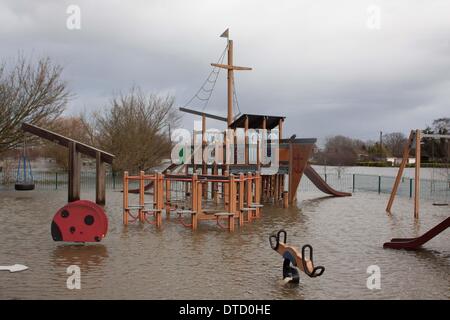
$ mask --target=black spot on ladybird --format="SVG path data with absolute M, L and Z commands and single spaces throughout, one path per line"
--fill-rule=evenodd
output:
M 91 225 L 93 224 L 95 220 L 93 216 L 91 215 L 87 215 L 86 217 L 85 215 L 84 222 L 87 225 Z

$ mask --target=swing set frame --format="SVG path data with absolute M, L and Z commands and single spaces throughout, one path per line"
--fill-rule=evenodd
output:
M 402 159 L 390 196 L 386 209 L 386 213 L 392 214 L 392 208 L 404 170 L 408 161 L 409 156 L 411 149 L 415 148 L 415 167 L 414 190 L 414 218 L 419 220 L 420 200 L 420 178 L 421 156 L 421 143 L 422 139 L 428 138 L 435 139 L 450 139 L 450 135 L 442 134 L 432 134 L 424 133 L 419 129 L 411 130 L 408 140 L 405 145 L 403 150 Z

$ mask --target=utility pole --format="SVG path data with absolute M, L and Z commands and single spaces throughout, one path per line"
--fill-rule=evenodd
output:
M 379 139 L 380 155 L 380 159 L 383 158 L 383 134 L 381 130 L 380 133 Z

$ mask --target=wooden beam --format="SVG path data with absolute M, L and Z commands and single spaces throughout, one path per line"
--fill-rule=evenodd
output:
M 249 71 L 253 69 L 250 67 L 235 66 L 231 65 L 219 64 L 215 63 L 211 63 L 211 66 L 217 67 L 229 70 L 245 71 Z
M 249 123 L 248 115 L 247 117 L 246 115 L 244 124 L 245 144 L 244 152 L 245 154 L 245 163 L 246 165 L 249 164 L 249 139 L 248 135 Z
M 202 157 L 201 155 L 202 161 L 202 174 L 207 174 L 207 164 L 204 159 L 204 152 L 206 148 L 207 143 L 206 132 L 206 118 L 204 114 L 202 116 Z M 206 185 L 203 187 L 202 185 L 202 197 L 206 199 L 207 197 L 207 193 L 209 184 L 207 182 Z
M 43 128 L 24 122 L 22 125 L 22 130 L 30 133 L 42 138 L 56 143 L 69 149 L 69 143 L 74 143 L 76 151 L 83 154 L 87 155 L 93 158 L 96 158 L 98 152 L 100 152 L 102 161 L 107 163 L 112 164 L 113 160 L 115 156 L 114 155 L 99 149 L 93 147 L 70 138 L 64 136 Z
M 411 130 L 408 140 L 405 145 L 403 150 L 402 161 L 399 168 L 390 196 L 386 209 L 387 213 L 391 213 L 392 206 L 400 183 L 400 181 L 403 175 L 403 172 L 406 166 L 409 157 L 409 153 L 411 149 L 412 144 L 415 137 L 415 132 Z
M 234 91 L 233 86 L 234 83 L 233 78 L 234 77 L 233 68 L 227 70 L 227 124 L 228 128 L 229 128 L 233 121 L 233 95 Z M 232 67 L 233 63 L 233 42 L 232 40 L 228 40 L 228 63 L 229 67 Z
M 419 218 L 420 195 L 420 177 L 421 155 L 421 131 L 417 129 L 416 132 L 415 149 L 416 147 L 415 154 L 416 158 L 415 169 L 415 180 L 414 201 L 414 218 L 417 219 Z
M 104 205 L 106 201 L 105 182 L 105 167 L 104 163 L 101 159 L 101 153 L 97 151 L 96 164 L 96 203 L 100 205 Z
M 180 107 L 179 110 L 183 112 L 201 116 L 203 116 L 203 115 L 207 118 L 209 118 L 225 122 L 227 122 L 227 118 L 211 114 L 194 110 L 182 107 Z
M 69 162 L 68 185 L 68 202 L 72 202 L 75 201 L 80 200 L 80 173 L 81 165 L 80 167 L 81 160 L 80 153 L 76 149 L 76 142 L 70 141 L 68 145 L 69 151 Z

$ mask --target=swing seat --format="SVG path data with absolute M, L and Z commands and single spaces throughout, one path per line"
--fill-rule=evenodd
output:
M 35 188 L 35 184 L 31 182 L 28 183 L 26 182 L 22 183 L 16 183 L 15 186 L 15 190 L 18 191 L 27 191 L 34 190 Z

